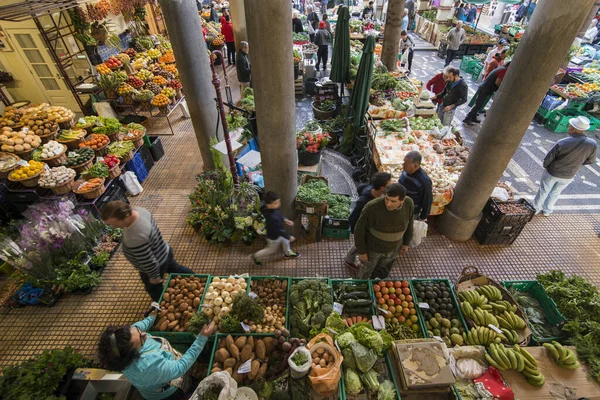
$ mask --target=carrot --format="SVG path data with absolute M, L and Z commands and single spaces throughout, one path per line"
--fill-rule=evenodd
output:
M 348 327 L 349 327 L 348 321 L 349 320 L 345 319 L 343 320 L 345 325 Z
M 350 327 L 354 324 L 352 318 L 349 318 L 347 319 L 348 323 L 349 327 Z
M 359 321 L 357 316 L 355 316 L 354 315 L 353 320 L 355 324 L 361 322 Z

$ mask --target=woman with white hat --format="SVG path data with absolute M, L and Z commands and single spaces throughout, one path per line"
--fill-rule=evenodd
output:
M 545 216 L 549 216 L 553 212 L 555 204 L 561 193 L 573 180 L 582 165 L 594 164 L 596 161 L 597 149 L 597 145 L 596 141 L 585 136 L 584 132 L 590 129 L 590 120 L 582 115 L 569 120 L 568 137 L 560 140 L 553 146 L 545 157 L 543 165 L 545 170 L 540 181 L 540 186 L 533 202 L 533 206 L 536 210 L 536 214 L 541 213 Z

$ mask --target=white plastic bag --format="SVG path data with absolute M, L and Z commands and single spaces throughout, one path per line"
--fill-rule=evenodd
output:
M 495 187 L 491 195 L 491 197 L 500 201 L 507 201 L 511 198 L 508 192 L 505 188 L 499 187 Z
M 409 56 L 409 50 L 407 49 L 405 49 L 402 54 L 400 60 L 401 64 L 405 64 L 405 66 L 408 62 Z
M 311 353 L 306 347 L 302 346 L 295 349 L 288 359 L 288 363 L 290 368 L 291 378 L 298 379 L 303 377 L 309 372 L 312 365 L 312 358 Z M 297 366 L 292 359 L 297 353 L 301 353 L 305 354 L 308 358 L 305 364 L 301 366 Z
M 414 220 L 413 225 L 413 236 L 408 246 L 412 248 L 419 246 L 424 238 L 426 237 L 427 233 L 428 226 L 426 222 L 417 220 Z
M 127 189 L 130 195 L 135 196 L 141 193 L 143 189 L 136 176 L 134 172 L 128 171 L 123 174 L 120 177 Z
M 219 371 L 221 372 L 216 372 L 203 379 L 198 386 L 189 400 L 199 400 L 203 392 L 206 391 L 211 384 L 216 384 L 223 387 L 218 397 L 218 400 L 232 400 L 236 397 L 237 391 L 237 383 L 230 375 L 228 371 Z

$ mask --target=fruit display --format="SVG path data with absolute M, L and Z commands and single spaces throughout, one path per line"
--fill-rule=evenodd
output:
M 22 121 L 29 129 L 33 133 L 39 136 L 45 136 L 49 135 L 58 131 L 59 127 L 56 121 L 57 118 L 53 117 L 45 111 L 39 111 L 41 112 L 36 112 L 23 117 Z
M 164 77 L 160 76 L 155 76 L 152 81 L 156 84 L 160 86 L 165 86 L 168 82 Z
M 122 96 L 124 95 L 131 94 L 135 89 L 130 85 L 124 82 L 120 84 L 117 89 L 117 94 Z
M 172 79 L 174 79 L 174 75 L 171 73 L 163 69 L 159 69 L 157 73 L 156 71 L 156 74 L 164 78 L 168 81 L 169 81 Z
M 80 194 L 93 191 L 104 185 L 104 179 L 102 178 L 94 178 L 87 181 L 78 181 L 75 186 L 73 192 Z
M 109 154 L 105 156 L 104 157 L 102 161 L 103 162 L 106 164 L 109 170 L 119 165 L 119 158 L 112 154 Z
M 97 72 L 101 75 L 103 75 L 110 74 L 112 71 L 107 65 L 103 63 L 95 66 Z
M 30 151 L 40 146 L 41 142 L 41 138 L 38 136 L 33 134 L 27 127 L 20 131 L 14 131 L 10 128 L 4 127 L 0 136 L 0 141 L 2 144 L 0 150 L 11 153 L 21 153 Z
M 250 289 L 258 298 L 260 302 L 264 307 L 264 316 L 262 321 L 253 321 L 253 324 L 249 324 L 251 333 L 271 333 L 277 330 L 285 329 L 286 315 L 287 291 L 288 283 L 288 279 L 273 279 L 267 278 L 260 280 L 252 280 Z
M 107 74 L 101 75 L 97 81 L 100 88 L 107 92 L 112 92 L 109 94 L 107 93 L 107 96 L 114 96 L 114 92 L 127 78 L 126 74 L 117 71 Z
M 94 150 L 100 149 L 106 147 L 110 142 L 108 136 L 101 134 L 91 134 L 81 143 L 79 145 L 80 148 L 84 147 L 88 147 Z
M 149 49 L 147 52 L 148 57 L 149 57 L 152 59 L 158 59 L 162 55 L 160 51 L 156 49 Z
M 423 131 L 424 130 L 431 130 L 435 128 L 442 129 L 443 125 L 437 115 L 433 115 L 432 117 L 428 117 L 424 118 L 420 116 L 414 117 L 409 117 L 409 122 L 411 129 Z
M 127 84 L 128 84 L 134 88 L 136 89 L 140 88 L 144 85 L 144 81 L 134 75 L 130 75 L 127 80 Z
M 171 101 L 168 97 L 163 94 L 157 94 L 153 99 L 152 101 L 152 105 L 159 107 L 164 107 L 168 105 Z
M 577 369 L 581 367 L 577 359 L 577 357 L 573 351 L 564 347 L 559 343 L 555 341 L 550 342 L 552 343 L 544 343 L 543 346 L 549 352 L 556 364 L 562 368 L 569 369 Z
M 152 91 L 145 89 L 134 94 L 134 99 L 141 102 L 145 101 L 149 101 L 153 99 L 154 98 L 154 94 Z
M 152 80 L 154 78 L 154 74 L 148 70 L 146 69 L 141 69 L 136 75 L 136 77 L 145 82 Z
M 130 58 L 135 56 L 137 53 L 137 51 L 136 50 L 132 48 L 129 48 L 124 51 L 123 52 L 123 53 L 128 55 Z
M 479 327 L 474 328 L 470 329 L 468 333 L 463 332 L 462 336 L 464 344 L 471 345 L 475 345 L 488 346 L 492 343 L 501 343 L 505 339 L 506 339 L 504 335 L 497 333 L 496 331 L 486 327 Z
M 414 280 L 413 285 L 415 292 L 415 302 L 418 302 L 425 321 L 429 337 L 438 336 L 450 347 L 463 344 L 463 339 L 462 334 L 467 330 L 461 320 L 460 312 L 453 299 L 452 290 L 448 282 L 432 280 L 426 281 Z
M 62 154 L 66 151 L 66 146 L 55 141 L 50 141 L 41 146 L 41 150 L 39 154 L 40 159 L 39 161 L 56 157 Z
M 104 63 L 108 68 L 112 70 L 120 68 L 123 64 L 122 63 L 118 58 L 114 57 L 111 57 L 106 61 Z
M 172 79 L 167 85 L 168 87 L 173 89 L 176 90 L 182 89 L 182 85 L 180 81 L 176 79 Z
M 69 129 L 67 130 L 62 130 L 59 134 L 56 139 L 59 142 L 69 142 L 77 140 L 84 138 L 87 133 L 85 130 L 81 129 Z
M 204 295 L 203 313 L 210 318 L 217 324 L 228 314 L 231 312 L 231 307 L 235 297 L 245 292 L 247 287 L 246 278 L 230 276 L 226 278 L 213 277 L 206 291 L 208 292 Z
M 176 91 L 174 89 L 167 87 L 166 87 L 161 91 L 161 95 L 162 94 L 170 98 L 174 97 L 176 95 Z
M 169 72 L 172 74 L 176 77 L 178 77 L 179 73 L 175 64 L 168 64 L 163 67 L 164 70 Z
M 551 88 L 569 98 L 583 98 L 587 97 L 587 93 L 580 84 L 573 84 L 561 85 L 555 84 Z
M 134 144 L 130 141 L 118 141 L 108 145 L 107 150 L 108 154 L 112 154 L 118 158 L 121 159 L 128 155 L 135 150 Z
M 144 69 L 147 67 L 148 63 L 147 59 L 143 57 L 139 57 L 141 58 L 136 58 L 131 64 L 131 66 L 134 70 L 139 71 Z
M 27 166 L 22 166 L 16 169 L 9 175 L 9 179 L 13 181 L 20 181 L 29 179 L 38 175 L 43 171 L 46 165 L 45 163 L 34 161 L 36 160 L 30 160 L 27 164 Z
M 373 284 L 373 289 L 375 293 L 379 314 L 384 316 L 387 322 L 394 324 L 402 324 L 410 328 L 415 332 L 419 332 L 421 328 L 419 322 L 413 296 L 411 291 L 409 282 L 405 280 L 388 281 L 382 280 Z
M 147 82 L 145 86 L 146 89 L 151 91 L 153 94 L 158 95 L 162 92 L 162 88 L 161 86 L 156 84 L 153 82 Z
M 84 164 L 92 159 L 95 155 L 94 150 L 88 147 L 83 147 L 73 151 L 69 151 L 68 154 L 67 161 L 63 165 L 67 167 L 73 167 L 78 166 Z
M 163 56 L 159 58 L 159 62 L 167 64 L 176 62 L 175 61 L 175 58 L 173 52 L 174 51 L 167 51 Z
M 370 317 L 373 313 L 371 296 L 368 282 L 355 282 L 349 281 L 351 282 L 334 282 L 332 285 L 334 296 L 334 301 L 342 305 L 342 316 L 345 318 L 358 316 L 366 316 Z M 348 324 L 354 324 L 355 322 L 350 318 L 350 320 L 345 322 Z
M 22 121 L 25 125 L 32 126 L 36 125 L 37 123 L 33 124 L 32 125 L 30 121 L 32 117 L 31 116 L 41 112 L 45 113 L 45 117 L 47 122 L 58 123 L 64 123 L 70 121 L 72 121 L 75 115 L 72 111 L 64 107 L 60 106 L 49 106 L 46 102 L 36 107 L 28 108 L 23 116 Z
M 115 58 L 119 60 L 122 64 L 126 64 L 130 63 L 130 56 L 125 53 L 121 53 L 115 56 Z
M 488 363 L 501 371 L 510 370 L 514 370 L 522 373 L 525 377 L 528 383 L 535 387 L 543 386 L 545 382 L 545 378 L 538 369 L 538 363 L 527 350 L 515 344 L 513 348 L 508 348 L 496 343 L 492 343 L 489 347 L 487 352 L 484 357 Z
M 222 38 L 217 38 L 212 41 L 212 45 L 215 47 L 220 47 L 224 45 L 225 44 Z
M 186 332 L 193 316 L 199 308 L 202 296 L 205 290 L 207 278 L 206 277 L 174 275 L 171 278 L 160 303 L 161 311 L 158 316 L 152 329 L 154 331 Z
M 75 178 L 76 173 L 73 169 L 62 166 L 58 166 L 60 167 L 55 167 L 43 172 L 40 176 L 38 183 L 41 187 L 48 188 L 54 188 L 62 185 L 66 183 Z

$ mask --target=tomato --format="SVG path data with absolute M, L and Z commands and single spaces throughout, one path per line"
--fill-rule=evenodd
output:
M 409 288 L 408 287 L 404 287 L 406 288 L 403 288 L 403 294 L 407 295 L 411 295 L 409 294 L 411 293 Z
M 387 282 L 387 287 L 390 288 L 394 286 L 394 283 L 390 281 Z
M 409 286 L 409 282 L 407 281 L 402 281 L 401 285 L 402 285 L 403 288 L 408 288 Z
M 400 281 L 395 281 L 394 283 L 394 287 L 397 288 L 403 287 L 402 286 Z
M 413 301 L 413 299 L 411 295 L 406 295 L 406 301 L 411 302 Z

